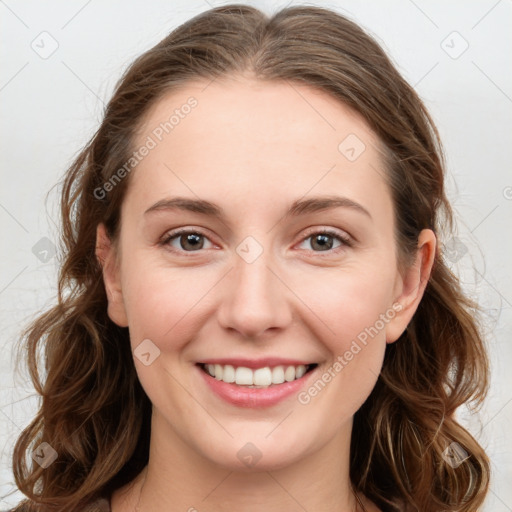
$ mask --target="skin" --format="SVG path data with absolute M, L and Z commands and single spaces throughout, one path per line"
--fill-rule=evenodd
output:
M 362 117 L 324 92 L 302 85 L 260 81 L 246 75 L 208 82 L 193 82 L 167 95 L 151 108 L 137 136 L 136 147 L 192 95 L 199 103 L 139 164 L 132 174 L 122 208 L 120 238 L 111 242 L 100 224 L 97 233 L 97 255 L 103 266 L 111 320 L 121 326 L 129 326 L 132 349 L 148 338 L 161 352 L 148 367 L 134 357 L 138 377 L 153 405 L 150 457 L 148 467 L 131 483 L 113 494 L 113 512 L 161 510 L 206 511 L 355 511 L 355 499 L 349 487 L 349 449 L 353 416 L 374 388 L 387 343 L 395 342 L 411 319 L 421 298 L 433 264 L 436 240 L 432 230 L 421 231 L 416 259 L 408 269 L 399 272 L 395 242 L 393 203 L 384 175 L 379 141 Z M 262 409 L 238 408 L 215 396 L 198 376 L 197 361 L 215 357 L 291 357 L 318 363 L 317 375 L 331 367 L 365 328 L 373 326 L 382 314 L 387 314 L 385 325 L 308 404 L 300 404 L 295 395 L 276 405 Z M 294 200 L 337 194 L 360 204 L 369 214 L 347 206 L 288 217 L 284 215 Z M 156 202 L 176 196 L 208 200 L 223 208 L 223 220 L 199 213 L 168 208 L 144 214 Z M 183 227 L 205 235 L 202 248 L 193 249 L 179 236 L 166 244 L 158 244 L 170 231 Z M 367 147 L 357 159 L 351 162 L 337 148 L 349 134 L 355 134 Z M 253 263 L 247 263 L 235 250 L 248 235 L 257 240 L 263 251 Z M 349 246 L 333 237 L 331 250 L 321 250 L 314 235 L 328 228 L 349 239 Z M 252 467 L 245 466 L 236 454 L 249 441 L 261 452 L 261 459 Z M 389 319 L 389 311 L 399 303 L 402 310 Z M 378 508 L 362 497 L 368 512 Z

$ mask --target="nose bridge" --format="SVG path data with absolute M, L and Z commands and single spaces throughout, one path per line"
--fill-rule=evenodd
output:
M 274 266 L 270 248 L 264 249 L 260 243 L 249 237 L 237 246 L 234 258 L 234 268 L 230 275 L 219 313 L 219 319 L 223 327 L 234 329 L 245 337 L 256 337 L 271 328 L 284 327 L 291 318 L 290 305 L 288 304 L 285 287 L 270 269 Z

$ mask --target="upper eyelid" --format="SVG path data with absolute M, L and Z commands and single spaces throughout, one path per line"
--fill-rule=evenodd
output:
M 301 241 L 302 241 L 314 234 L 319 234 L 326 233 L 330 235 L 336 236 L 342 239 L 348 239 L 353 240 L 353 237 L 347 232 L 338 228 L 325 227 L 323 228 L 313 227 L 311 228 L 306 228 L 306 234 L 302 236 Z
M 161 237 L 161 241 L 165 242 L 165 241 L 173 239 L 183 234 L 198 234 L 207 238 L 213 243 L 210 236 L 204 232 L 202 228 L 175 228 L 177 229 L 168 231 Z

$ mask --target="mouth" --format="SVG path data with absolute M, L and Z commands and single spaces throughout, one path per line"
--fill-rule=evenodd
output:
M 219 381 L 245 388 L 261 389 L 272 388 L 301 379 L 307 374 L 313 371 L 318 365 L 317 363 L 301 364 L 282 364 L 258 366 L 254 362 L 249 365 L 254 367 L 232 364 L 208 363 L 197 363 L 197 366 L 207 375 Z

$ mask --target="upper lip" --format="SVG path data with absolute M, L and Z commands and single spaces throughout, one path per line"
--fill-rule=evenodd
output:
M 209 364 L 230 365 L 236 367 L 245 367 L 254 369 L 266 367 L 285 366 L 296 366 L 303 365 L 308 366 L 316 363 L 311 361 L 307 361 L 275 357 L 269 357 L 265 358 L 254 359 L 238 358 L 210 358 L 199 361 L 198 364 Z

